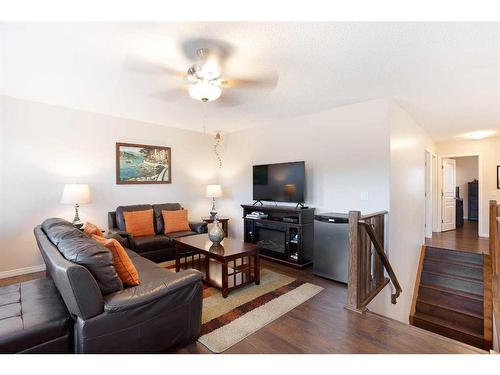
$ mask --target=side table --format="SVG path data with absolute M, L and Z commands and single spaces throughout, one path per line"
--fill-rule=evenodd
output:
M 227 217 L 219 217 L 216 219 L 220 222 L 226 238 L 227 236 L 228 238 L 228 224 L 229 218 Z M 207 222 L 205 223 L 209 224 L 214 222 L 214 219 L 210 217 L 202 217 L 202 221 Z

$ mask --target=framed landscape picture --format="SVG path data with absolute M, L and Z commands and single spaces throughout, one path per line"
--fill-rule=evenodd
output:
M 116 184 L 167 184 L 171 183 L 171 151 L 170 147 L 146 145 L 123 143 L 116 143 Z

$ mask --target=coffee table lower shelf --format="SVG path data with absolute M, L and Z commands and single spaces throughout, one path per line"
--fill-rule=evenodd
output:
M 224 298 L 228 296 L 229 292 L 252 283 L 260 285 L 260 273 L 259 254 L 246 255 L 221 261 L 191 250 L 185 250 L 176 245 L 176 271 L 178 272 L 182 269 L 196 269 L 203 274 L 203 281 L 207 284 L 221 291 Z

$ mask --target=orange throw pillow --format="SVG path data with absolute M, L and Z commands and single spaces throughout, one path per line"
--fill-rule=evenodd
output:
M 125 224 L 126 231 L 137 237 L 142 236 L 151 236 L 155 234 L 154 230 L 153 221 L 153 209 L 148 209 L 150 210 L 138 211 L 123 212 Z
M 171 211 L 163 210 L 162 213 L 165 228 L 164 233 L 167 234 L 175 232 L 186 231 L 191 231 L 188 220 L 188 211 L 184 209 L 180 210 Z
M 118 275 L 122 281 L 124 285 L 131 286 L 136 286 L 140 284 L 138 273 L 135 267 L 130 258 L 124 249 L 118 241 L 114 239 L 107 239 L 101 236 L 96 235 L 92 235 L 92 238 L 103 245 L 110 250 L 113 256 L 113 260 L 114 266 Z
M 84 233 L 88 235 L 89 236 L 95 235 L 97 236 L 104 237 L 102 232 L 100 228 L 94 224 L 87 222 L 85 225 L 84 229 Z

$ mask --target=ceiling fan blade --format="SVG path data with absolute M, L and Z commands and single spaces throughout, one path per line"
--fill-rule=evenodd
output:
M 129 71 L 146 74 L 167 75 L 173 76 L 179 78 L 186 78 L 186 72 L 180 71 L 169 67 L 160 63 L 143 59 L 137 58 L 127 58 L 124 63 L 124 68 Z
M 221 81 L 221 87 L 226 88 L 240 88 L 263 89 L 273 89 L 277 86 L 278 82 L 278 74 L 275 72 L 255 78 L 245 79 L 247 78 L 226 78 Z

